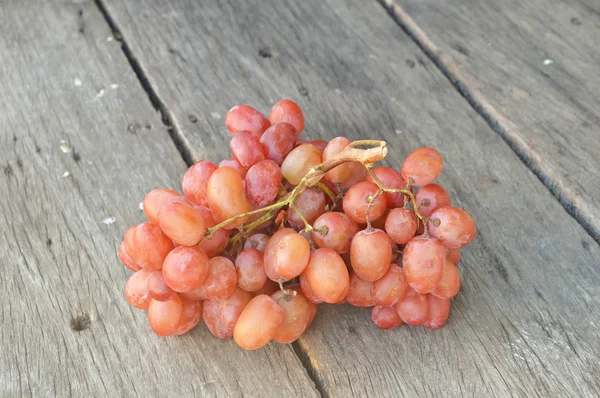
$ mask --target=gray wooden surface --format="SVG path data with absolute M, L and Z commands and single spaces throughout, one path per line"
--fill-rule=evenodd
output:
M 241 396 L 250 391 L 259 396 L 319 396 L 292 347 L 273 345 L 252 354 L 238 349 L 233 342 L 216 340 L 203 326 L 183 337 L 163 339 L 150 332 L 144 312 L 132 308 L 123 298 L 123 287 L 129 273 L 119 262 L 115 251 L 127 226 L 144 219 L 138 206 L 145 192 L 159 186 L 178 187 L 185 165 L 168 135 L 97 7 L 91 2 L 56 1 L 43 3 L 28 1 L 4 1 L 0 7 L 0 171 L 0 262 L 3 271 L 0 280 L 1 309 L 0 314 L 0 397 L 94 397 Z M 62 153 L 60 140 L 65 140 L 73 150 Z M 116 221 L 108 226 L 102 221 L 113 216 Z
M 591 0 L 574 1 L 546 0 L 517 1 L 471 0 L 440 1 L 434 0 L 379 0 L 383 3 L 398 5 L 391 11 L 407 29 L 431 54 L 468 99 L 552 191 L 571 214 L 583 224 L 596 240 L 600 241 L 600 98 L 600 52 L 597 47 L 600 40 L 600 2 Z
M 397 168 L 408 151 L 421 146 L 434 146 L 442 152 L 446 164 L 440 182 L 448 188 L 455 204 L 469 211 L 478 222 L 478 236 L 464 252 L 460 268 L 464 286 L 454 302 L 449 325 L 438 331 L 404 327 L 385 333 L 371 325 L 369 311 L 350 307 L 321 305 L 312 328 L 293 346 L 324 396 L 594 396 L 600 394 L 599 368 L 600 276 L 598 244 L 582 228 L 496 132 L 476 113 L 428 58 L 376 2 L 334 0 L 293 2 L 265 1 L 227 2 L 104 0 L 105 7 L 181 137 L 195 157 L 216 160 L 227 155 L 227 133 L 222 119 L 227 109 L 238 102 L 251 104 L 266 112 L 272 103 L 282 97 L 295 98 L 305 111 L 307 136 L 328 139 L 338 135 L 387 139 L 391 150 L 389 163 Z

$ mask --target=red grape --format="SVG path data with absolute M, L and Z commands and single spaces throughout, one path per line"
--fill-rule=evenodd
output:
M 160 208 L 158 216 L 160 227 L 165 234 L 176 243 L 180 245 L 189 246 L 198 244 L 206 232 L 206 226 L 205 221 L 201 214 L 188 202 L 172 200 L 167 202 Z
M 230 143 L 231 152 L 234 157 L 244 169 L 248 169 L 257 163 L 265 159 L 265 154 L 264 149 L 258 138 L 247 131 L 240 131 L 233 136 Z
M 426 321 L 424 323 L 425 326 L 430 329 L 438 329 L 442 327 L 446 322 L 449 315 L 450 309 L 450 300 L 438 298 L 429 294 L 429 307 Z
M 389 269 L 383 277 L 372 283 L 371 294 L 376 304 L 382 306 L 386 306 L 393 305 L 404 297 L 408 289 L 408 284 L 403 268 L 395 264 L 391 264 Z
M 233 169 L 239 174 L 242 179 L 244 179 L 247 173 L 247 169 L 244 169 L 236 159 L 232 158 L 228 158 L 221 161 L 218 166 L 221 168 L 224 167 L 228 167 Z
M 367 281 L 374 281 L 382 277 L 387 271 L 391 263 L 392 251 L 392 242 L 385 232 L 375 229 L 370 231 L 366 230 L 358 232 L 352 240 L 350 252 L 351 262 L 353 269 L 360 278 Z
M 164 188 L 160 188 L 149 192 L 145 197 L 143 202 L 143 206 L 144 212 L 149 222 L 153 224 L 158 225 L 158 214 L 160 209 L 165 203 L 174 199 L 182 199 L 185 197 L 177 192 L 173 190 Z
M 235 265 L 237 273 L 237 283 L 240 288 L 245 291 L 252 292 L 262 288 L 267 280 L 267 276 L 264 270 L 263 263 L 263 253 L 255 248 L 248 248 L 241 251 L 235 261 Z
M 250 106 L 242 104 L 233 107 L 226 113 L 225 122 L 227 129 L 232 133 L 236 133 L 242 131 L 248 131 L 255 135 L 261 135 L 270 125 L 269 121 L 261 112 Z
M 235 325 L 233 335 L 235 342 L 242 348 L 248 350 L 255 350 L 267 344 L 274 336 L 278 329 L 283 323 L 285 316 L 285 311 L 270 297 L 266 295 L 260 295 L 253 298 L 248 304 L 243 311 Z
M 385 220 L 385 230 L 393 242 L 400 244 L 406 244 L 415 236 L 417 229 L 417 219 L 414 212 L 411 210 L 403 208 L 395 208 L 390 211 Z
M 351 177 L 353 170 L 351 162 L 346 162 L 337 166 L 326 173 L 326 178 L 333 183 L 343 183 Z M 327 161 L 331 159 L 348 146 L 351 142 L 347 137 L 336 137 L 328 143 L 323 152 L 323 162 Z
M 274 248 L 273 255 L 273 264 L 276 274 L 286 280 L 290 280 L 300 275 L 304 270 L 308 263 L 310 255 L 310 245 L 306 238 L 295 232 L 281 237 Z
M 269 119 L 271 124 L 274 124 L 284 122 L 289 123 L 294 126 L 298 135 L 300 135 L 304 128 L 304 116 L 299 106 L 295 102 L 285 99 L 287 100 L 280 100 L 272 107 Z
M 337 212 L 327 212 L 317 218 L 313 225 L 314 229 L 313 238 L 316 245 L 321 248 L 327 247 L 335 250 L 341 254 L 349 252 L 352 239 L 358 233 L 359 229 L 358 225 L 345 214 Z
M 320 151 L 315 146 L 308 144 L 304 144 L 293 149 L 284 160 L 281 166 L 281 170 L 284 177 L 293 185 L 297 185 L 308 172 L 312 168 L 320 164 L 322 160 Z
M 179 246 L 171 251 L 164 261 L 162 272 L 164 280 L 169 287 L 177 292 L 189 292 L 199 287 L 207 280 L 209 273 L 209 259 L 205 252 L 197 246 Z
M 298 339 L 312 321 L 316 309 L 316 305 L 307 300 L 302 294 L 296 291 L 296 295 L 291 295 L 286 298 L 283 291 L 274 292 L 271 297 L 284 311 L 284 321 L 276 330 L 273 339 L 278 342 L 284 344 L 290 343 Z
M 205 281 L 201 286 L 204 296 L 208 299 L 220 299 L 225 298 L 232 294 L 237 285 L 237 273 L 234 264 L 229 259 L 219 256 L 211 258 L 208 262 L 209 268 L 208 276 Z
M 256 233 L 248 238 L 246 241 L 244 245 L 244 249 L 253 248 L 254 248 L 262 252 L 264 252 L 265 247 L 270 237 L 268 235 L 261 233 Z
M 220 300 L 219 313 L 224 326 L 229 329 L 233 329 L 243 310 L 252 298 L 252 294 L 237 287 L 236 287 L 231 295 Z
M 448 248 L 446 248 L 446 257 L 449 261 L 455 265 L 456 265 L 460 262 L 461 256 L 460 249 L 456 248 L 452 249 Z
M 462 210 L 451 206 L 446 206 L 437 209 L 432 213 L 428 223 L 428 228 L 430 235 L 440 240 L 443 245 L 449 248 L 457 248 L 464 247 L 473 240 L 476 232 L 476 225 L 473 219 L 469 214 Z
M 166 283 L 164 279 L 161 271 L 152 271 L 149 277 L 148 282 L 148 286 L 149 296 L 153 299 L 159 301 L 166 301 L 175 294 L 175 291 L 170 288 Z
M 309 302 L 316 304 L 322 303 L 323 301 L 314 291 L 310 285 L 310 283 L 307 278 L 306 273 L 302 273 L 299 278 L 300 282 L 300 287 L 302 291 L 302 292 Z
M 193 329 L 199 322 L 202 316 L 203 308 L 203 301 L 194 301 L 182 299 L 182 312 L 176 329 L 173 333 L 173 335 L 181 335 L 186 333 Z
M 384 166 L 374 167 L 373 171 L 377 177 L 383 184 L 385 187 L 389 188 L 402 189 L 406 187 L 406 182 L 403 178 L 402 175 L 395 170 Z M 402 193 L 386 192 L 385 194 L 387 201 L 388 208 L 396 208 L 404 206 L 404 196 Z M 368 181 L 374 182 L 370 175 L 367 178 Z
M 220 300 L 205 300 L 203 306 L 203 310 L 202 317 L 206 326 L 209 330 L 215 337 L 223 339 L 228 338 L 233 336 L 233 328 L 227 328 L 224 324 L 221 318 L 220 313 Z
M 278 165 L 273 160 L 262 160 L 251 167 L 246 174 L 245 183 L 245 191 L 247 199 L 253 206 L 260 207 L 264 207 L 272 202 L 277 196 L 282 178 L 282 174 Z
M 325 194 L 322 190 L 315 188 L 308 188 L 297 196 L 294 202 L 294 205 L 305 218 L 309 224 L 313 224 L 318 217 L 325 212 L 326 202 Z M 296 211 L 290 208 L 287 214 L 288 216 L 288 221 L 293 225 L 299 228 L 304 228 L 304 223 Z
M 253 292 L 252 293 L 253 297 L 260 295 L 267 295 L 269 296 L 279 289 L 279 285 L 275 282 L 269 279 L 268 278 L 266 282 L 263 286 L 263 287 Z
M 415 196 L 415 201 L 421 215 L 428 217 L 438 208 L 451 205 L 451 201 L 449 196 L 445 189 L 441 185 L 435 184 L 427 184 L 418 190 Z
M 420 293 L 425 293 L 429 292 L 435 288 L 441 279 L 445 258 L 445 249 L 437 239 L 425 236 L 419 236 L 412 239 L 405 247 L 403 254 L 403 266 L 409 285 L 416 291 Z
M 381 329 L 386 330 L 392 329 L 402 324 L 402 320 L 393 306 L 382 306 L 378 305 L 378 306 L 373 307 L 371 316 L 374 323 L 377 327 Z
M 360 224 L 365 224 L 367 219 L 367 209 L 369 211 L 370 221 L 376 220 L 384 214 L 387 208 L 387 203 L 384 195 L 379 195 L 374 201 L 369 210 L 369 202 L 368 198 L 375 195 L 379 189 L 375 183 L 364 181 L 355 185 L 349 189 L 344 198 L 344 212 L 354 221 Z
M 264 250 L 263 265 L 266 274 L 272 281 L 285 280 L 277 272 L 275 268 L 275 264 L 274 259 L 275 250 L 278 244 L 280 239 L 289 234 L 295 233 L 297 232 L 290 228 L 282 228 L 275 232 L 269 240 L 266 245 Z
M 148 288 L 148 280 L 151 274 L 151 271 L 139 270 L 130 276 L 125 286 L 125 296 L 127 300 L 133 307 L 141 309 L 147 310 L 149 306 L 151 298 Z
M 294 149 L 296 137 L 297 134 L 295 129 L 290 123 L 277 123 L 268 128 L 260 138 L 260 142 L 264 148 L 267 159 L 272 160 L 279 165 L 281 165 L 286 156 Z
M 210 175 L 219 167 L 212 162 L 202 160 L 204 161 L 199 161 L 193 164 L 185 173 L 182 180 L 182 191 L 187 200 L 196 205 L 204 206 L 208 206 L 208 202 L 206 197 L 207 193 L 207 185 Z
M 214 231 L 211 238 L 204 237 L 197 245 L 200 248 L 205 251 L 209 258 L 215 257 L 224 250 L 228 243 L 230 233 L 231 232 L 223 228 Z M 205 221 L 206 227 L 214 227 L 216 224 L 213 218 L 212 214 L 208 208 L 200 206 L 195 206 L 196 210 L 201 214 Z
M 429 295 L 417 293 L 414 289 L 409 288 L 405 297 L 396 304 L 395 303 L 395 308 L 402 321 L 413 326 L 418 326 L 424 323 L 427 319 L 429 308 Z
M 178 330 L 179 323 L 183 310 L 183 305 L 182 301 L 176 293 L 172 297 L 165 301 L 151 300 L 148 310 L 148 321 L 153 331 L 160 336 L 170 336 Z
M 245 197 L 243 181 L 239 174 L 233 169 L 228 167 L 221 167 L 214 171 L 210 177 L 208 183 L 208 197 L 209 207 L 212 212 L 215 222 L 219 223 L 237 215 L 250 211 L 250 205 Z M 227 225 L 225 228 L 230 230 L 244 224 L 248 217 L 245 216 Z
M 332 249 L 326 248 L 316 249 L 310 256 L 308 265 L 305 270 L 306 276 L 313 290 L 319 298 L 328 303 L 335 303 L 343 299 L 347 294 L 349 287 L 349 276 L 347 268 L 343 260 L 338 253 Z
M 133 240 L 134 251 L 136 256 L 137 264 L 147 270 L 160 270 L 167 255 L 173 248 L 173 242 L 162 231 L 157 225 L 145 222 L 138 225 L 134 233 Z
M 431 294 L 439 298 L 448 299 L 455 297 L 457 295 L 460 288 L 460 278 L 459 274 L 458 269 L 449 259 L 446 259 L 444 265 L 443 270 L 442 277 L 438 284 L 431 292 Z
M 309 144 L 315 146 L 322 154 L 324 150 L 328 143 L 326 141 L 320 140 L 303 140 L 300 139 L 296 140 L 295 146 L 299 146 L 305 144 Z
M 375 301 L 371 293 L 373 284 L 373 282 L 368 281 L 364 281 L 358 277 L 355 272 L 350 272 L 350 280 L 349 289 L 346 298 L 347 302 L 354 306 L 359 307 L 370 307 L 375 305 Z
M 121 261 L 128 269 L 135 272 L 141 269 L 130 256 L 127 248 L 127 244 L 125 240 L 123 240 L 120 245 L 118 250 L 118 254 Z M 129 229 L 131 230 L 133 227 Z
M 421 148 L 411 153 L 404 161 L 402 167 L 402 177 L 407 181 L 412 180 L 411 185 L 422 186 L 432 183 L 437 178 L 441 171 L 443 166 L 443 161 L 441 156 L 434 148 Z

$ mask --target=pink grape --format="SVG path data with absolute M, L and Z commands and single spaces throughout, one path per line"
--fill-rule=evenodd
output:
M 427 320 L 429 308 L 429 295 L 418 293 L 411 288 L 409 288 L 405 297 L 397 303 L 395 304 L 395 308 L 402 321 L 413 326 L 418 326 L 422 324 Z
M 285 99 L 279 101 L 272 107 L 269 118 L 271 124 L 274 124 L 284 122 L 289 123 L 294 126 L 298 135 L 300 135 L 304 128 L 304 118 L 301 108 L 293 101 Z
M 268 343 L 273 338 L 279 327 L 283 324 L 285 316 L 285 311 L 271 297 L 264 295 L 260 295 L 253 298 L 246 306 L 235 325 L 233 332 L 233 336 L 236 343 L 242 348 L 246 350 L 254 350 L 260 348 Z
M 449 315 L 450 309 L 450 300 L 446 299 L 438 298 L 432 295 L 428 295 L 429 297 L 429 305 L 427 317 L 426 321 L 424 323 L 425 326 L 430 329 L 438 329 L 442 327 L 446 322 Z
M 185 172 L 182 181 L 182 190 L 184 195 L 188 201 L 196 205 L 204 206 L 208 206 L 207 195 L 207 184 L 210 176 L 218 167 L 217 165 L 209 161 L 202 160 L 195 163 Z
M 263 253 L 255 248 L 248 248 L 240 252 L 235 261 L 235 265 L 237 273 L 237 284 L 242 290 L 250 292 L 256 291 L 264 286 L 267 280 L 267 276 L 264 270 L 263 261 Z
M 233 329 L 243 310 L 252 298 L 252 294 L 237 287 L 236 287 L 231 295 L 220 300 L 219 312 L 222 323 L 227 329 Z
M 214 221 L 219 223 L 237 215 L 250 211 L 250 205 L 245 196 L 243 181 L 239 174 L 234 169 L 227 167 L 221 167 L 212 173 L 208 181 L 208 186 L 207 190 L 209 207 L 213 214 Z M 249 217 L 245 216 L 227 225 L 225 228 L 230 230 L 244 224 Z
M 403 268 L 395 264 L 391 264 L 390 267 L 384 276 L 372 283 L 371 294 L 376 304 L 382 306 L 389 306 L 394 304 L 400 300 L 406 295 L 408 288 L 408 283 Z
M 149 270 L 160 270 L 167 255 L 173 248 L 173 242 L 162 231 L 157 225 L 149 223 L 142 223 L 137 226 L 133 236 L 133 243 L 137 264 L 144 269 Z
M 445 246 L 449 248 L 458 248 L 463 247 L 472 241 L 476 233 L 476 225 L 472 217 L 466 212 L 457 208 L 449 206 L 445 206 L 437 209 L 432 213 L 428 223 L 428 228 L 430 235 L 438 239 Z
M 422 186 L 432 183 L 438 176 L 441 172 L 443 165 L 443 161 L 441 156 L 434 148 L 421 148 L 411 153 L 404 161 L 402 167 L 402 177 L 407 181 L 412 181 L 411 185 Z
M 164 188 L 160 188 L 151 191 L 146 195 L 143 202 L 143 206 L 144 212 L 149 222 L 153 224 L 158 225 L 158 214 L 161 207 L 168 201 L 175 199 L 182 199 L 185 197 L 177 192 L 173 190 Z
M 313 238 L 316 245 L 321 248 L 332 248 L 340 254 L 349 252 L 353 237 L 358 233 L 359 229 L 358 225 L 345 214 L 337 212 L 326 212 L 317 218 L 313 224 L 314 229 Z
M 374 167 L 373 171 L 378 178 L 387 188 L 402 189 L 406 188 L 406 182 L 400 173 L 391 168 L 383 166 Z M 396 208 L 404 206 L 404 196 L 402 193 L 386 192 L 384 194 L 387 200 L 387 204 L 389 208 Z M 370 175 L 367 178 L 368 181 L 374 182 Z
M 253 134 L 260 136 L 270 125 L 269 121 L 261 112 L 250 106 L 241 104 L 233 107 L 226 113 L 225 122 L 227 129 L 233 134 L 242 131 L 248 131 Z
M 246 170 L 266 158 L 263 146 L 260 143 L 259 138 L 247 131 L 240 131 L 233 136 L 230 143 L 230 149 L 233 156 L 239 163 Z
M 444 263 L 446 259 L 445 254 L 445 249 L 437 239 L 425 236 L 419 236 L 414 238 L 405 246 L 403 254 L 403 266 L 407 281 L 414 290 L 420 293 L 425 293 L 429 292 L 435 288 L 441 279 Z
M 385 230 L 393 242 L 399 244 L 406 244 L 415 236 L 417 229 L 417 219 L 414 212 L 411 210 L 403 208 L 395 208 L 390 211 L 385 220 Z
M 451 205 L 451 201 L 449 196 L 445 189 L 441 185 L 435 184 L 427 184 L 418 190 L 415 196 L 415 201 L 419 209 L 419 213 L 427 218 L 438 208 Z
M 365 230 L 358 232 L 352 240 L 350 252 L 351 263 L 354 270 L 361 279 L 368 281 L 374 281 L 382 277 L 388 270 L 391 262 L 392 250 L 392 242 L 386 233 L 377 229 L 369 231 Z
M 307 144 L 303 144 L 293 149 L 284 160 L 281 166 L 281 170 L 284 177 L 293 185 L 297 185 L 307 173 L 310 169 L 320 164 L 322 160 L 320 151 L 315 146 Z
M 280 290 L 274 293 L 271 297 L 284 311 L 284 321 L 276 330 L 273 340 L 283 344 L 288 344 L 298 339 L 312 321 L 316 309 L 316 305 L 307 300 L 301 293 L 296 292 L 296 295 L 291 295 L 287 300 L 284 296 L 284 292 Z
M 265 150 L 266 157 L 281 166 L 282 163 L 286 156 L 294 149 L 297 133 L 295 128 L 291 124 L 283 122 L 275 124 L 268 128 L 260 138 L 260 142 Z
M 258 207 L 264 207 L 272 202 L 277 196 L 282 178 L 282 174 L 278 165 L 273 160 L 262 160 L 250 167 L 246 175 L 245 182 L 245 190 L 246 196 L 251 205 Z
M 173 333 L 173 335 L 181 335 L 186 333 L 196 327 L 200 320 L 202 316 L 203 308 L 203 301 L 194 301 L 182 299 L 182 312 L 176 329 Z
M 322 190 L 315 188 L 308 188 L 297 196 L 294 202 L 295 206 L 298 210 L 305 218 L 309 224 L 313 224 L 317 218 L 325 212 L 326 202 L 325 194 Z M 294 208 L 288 211 L 288 221 L 293 225 L 299 228 L 304 228 L 304 223 Z
M 160 336 L 170 336 L 178 330 L 179 322 L 183 309 L 183 304 L 178 295 L 174 295 L 166 301 L 151 300 L 148 310 L 148 321 L 153 331 Z
M 220 300 L 207 300 L 203 302 L 203 310 L 202 317 L 206 326 L 213 335 L 218 338 L 223 339 L 229 338 L 233 336 L 233 328 L 227 328 L 224 324 L 220 315 Z
M 349 288 L 349 274 L 343 259 L 333 249 L 325 248 L 315 250 L 310 256 L 310 259 L 305 271 L 307 279 L 317 296 L 327 303 L 336 303 L 345 297 Z
M 379 195 L 374 201 L 372 205 L 369 209 L 369 202 L 368 198 L 375 195 L 379 189 L 375 183 L 364 181 L 355 185 L 349 189 L 344 198 L 344 211 L 354 222 L 361 224 L 365 224 L 367 219 L 367 211 L 369 211 L 370 219 L 372 221 L 376 220 L 384 214 L 387 208 L 387 203 L 384 195 Z
M 374 323 L 377 327 L 381 329 L 386 330 L 392 329 L 402 324 L 402 320 L 393 306 L 382 306 L 378 305 L 378 306 L 373 307 L 371 316 Z
M 130 276 L 125 286 L 125 296 L 128 302 L 135 308 L 147 310 L 149 306 L 151 299 L 148 287 L 148 280 L 151 274 L 151 271 L 143 270 L 139 270 Z
M 197 246 L 179 246 L 171 251 L 164 261 L 162 272 L 164 280 L 169 287 L 177 292 L 189 292 L 201 286 L 207 280 L 209 273 L 209 259 L 205 252 Z
M 350 272 L 350 280 L 349 289 L 346 298 L 347 302 L 354 306 L 359 307 L 371 307 L 376 304 L 374 299 L 371 293 L 373 284 L 373 282 L 368 281 L 364 281 L 358 277 L 355 272 Z

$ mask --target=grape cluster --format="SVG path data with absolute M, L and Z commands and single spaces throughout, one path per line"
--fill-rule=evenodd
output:
M 390 329 L 405 323 L 435 329 L 444 325 L 449 315 L 451 299 L 459 292 L 460 280 L 457 265 L 460 259 L 460 250 L 474 238 L 476 227 L 472 218 L 464 211 L 451 206 L 450 197 L 443 187 L 433 183 L 442 170 L 442 158 L 435 149 L 423 148 L 412 152 L 404 161 L 400 172 L 388 167 L 374 167 L 374 162 L 386 158 L 387 148 L 385 142 L 370 140 L 352 142 L 343 136 L 328 141 L 299 139 L 304 127 L 303 112 L 292 100 L 281 100 L 273 106 L 269 118 L 248 105 L 236 105 L 226 115 L 226 126 L 232 135 L 230 146 L 232 157 L 217 164 L 204 160 L 196 162 L 183 174 L 182 193 L 162 188 L 151 191 L 144 199 L 144 211 L 148 221 L 128 229 L 119 248 L 120 260 L 134 273 L 126 283 L 124 296 L 132 306 L 147 310 L 150 327 L 159 336 L 180 335 L 193 329 L 202 319 L 212 334 L 219 338 L 233 338 L 240 347 L 249 350 L 260 348 L 272 340 L 282 343 L 294 342 L 311 325 L 319 303 L 339 304 L 346 303 L 360 307 L 372 307 L 372 320 L 380 329 Z

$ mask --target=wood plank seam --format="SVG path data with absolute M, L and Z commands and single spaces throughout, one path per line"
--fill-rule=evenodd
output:
M 166 126 L 170 136 L 186 164 L 190 166 L 195 162 L 192 147 L 181 131 L 176 125 L 173 120 L 173 116 L 166 106 L 164 102 L 157 94 L 150 81 L 140 64 L 128 45 L 125 38 L 105 7 L 102 0 L 96 0 L 95 2 L 99 10 L 105 19 L 112 32 L 119 38 L 123 52 L 154 108 L 161 113 L 161 119 L 164 125 Z M 324 388 L 322 383 L 317 376 L 317 370 L 312 366 L 307 352 L 300 347 L 300 343 L 298 341 L 291 343 L 294 352 L 305 369 L 307 376 L 311 379 L 320 395 L 323 397 L 329 397 Z
M 514 130 L 504 116 L 497 111 L 476 88 L 470 87 L 467 81 L 451 59 L 445 56 L 411 17 L 393 0 L 377 0 L 392 18 L 432 61 L 470 105 L 507 144 L 517 155 L 521 160 L 551 192 L 565 209 L 569 215 L 577 221 L 596 242 L 600 243 L 600 231 L 591 220 L 591 215 L 584 212 L 578 202 L 576 193 L 557 178 L 552 171 L 546 165 L 543 159 L 533 151 L 530 147 Z
M 146 93 L 152 105 L 161 115 L 161 119 L 177 149 L 188 166 L 191 166 L 194 162 L 195 157 L 190 144 L 185 136 L 177 126 L 171 113 L 165 105 L 163 100 L 158 96 L 147 75 L 144 71 L 138 60 L 132 52 L 120 30 L 106 9 L 102 0 L 96 0 L 95 3 L 114 35 L 119 38 L 121 44 L 121 48 L 125 56 L 137 77 L 142 87 Z

